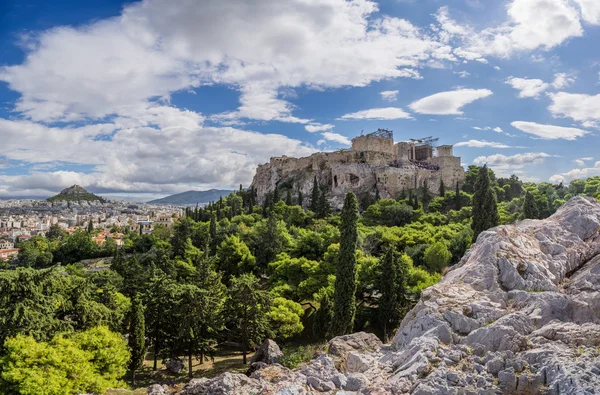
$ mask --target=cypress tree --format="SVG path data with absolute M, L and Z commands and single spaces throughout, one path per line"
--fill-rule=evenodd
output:
M 309 207 L 310 211 L 316 212 L 317 210 L 319 198 L 319 186 L 316 175 L 314 177 L 313 186 L 311 199 L 311 203 Z
M 301 207 L 303 207 L 303 194 L 299 186 L 298 187 L 298 205 Z
M 131 307 L 129 322 L 128 344 L 130 353 L 129 369 L 131 374 L 132 385 L 135 385 L 135 375 L 136 371 L 142 368 L 146 353 L 145 334 L 145 328 L 144 309 L 139 294 L 136 294 Z
M 321 297 L 319 301 L 319 309 L 317 309 L 314 316 L 313 327 L 313 336 L 318 340 L 328 339 L 330 332 L 330 328 L 333 321 L 333 307 L 330 293 L 326 291 Z
M 377 186 L 375 188 L 375 202 L 378 202 L 380 199 L 380 192 Z
M 91 234 L 92 232 L 93 234 L 93 221 L 91 218 L 88 223 L 88 227 L 87 232 Z
M 387 330 L 395 319 L 397 308 L 397 301 L 395 289 L 396 278 L 395 261 L 396 258 L 391 247 L 389 247 L 381 263 L 381 270 L 379 282 L 379 291 L 381 294 L 378 305 L 379 322 L 383 330 L 383 341 L 387 343 L 388 339 Z
M 474 232 L 474 239 L 476 240 L 479 234 L 484 231 L 498 225 L 499 219 L 496 197 L 494 192 L 490 184 L 490 180 L 487 165 L 484 165 L 479 171 L 475 185 L 475 189 L 472 200 L 473 211 L 472 212 L 472 228 Z
M 346 196 L 340 219 L 340 248 L 337 260 L 334 296 L 334 318 L 332 324 L 332 335 L 343 335 L 351 332 L 353 327 L 356 307 L 355 304 L 356 280 L 356 258 L 358 210 L 358 204 L 355 194 L 350 192 Z
M 327 199 L 326 191 L 324 190 L 320 192 L 317 206 L 316 211 L 316 217 L 319 218 L 324 218 L 328 216 L 331 212 L 331 208 L 328 200 Z
M 293 205 L 292 198 L 291 190 L 288 189 L 286 196 L 286 197 L 285 201 L 286 205 L 291 206 Z
M 439 195 L 442 197 L 446 196 L 445 195 L 445 186 L 443 180 L 443 178 L 440 183 Z
M 457 180 L 455 194 L 454 206 L 455 204 L 455 210 L 459 211 L 462 207 L 460 192 L 459 184 Z
M 539 211 L 533 195 L 531 192 L 527 191 L 525 195 L 523 206 L 523 210 L 522 214 L 524 219 L 539 219 Z
M 214 213 L 212 211 L 209 227 L 210 249 L 210 255 L 213 256 L 216 254 L 217 244 L 217 232 L 216 217 Z
M 273 204 L 275 204 L 281 200 L 280 193 L 279 195 L 279 190 L 277 186 L 275 186 L 275 188 L 273 192 Z

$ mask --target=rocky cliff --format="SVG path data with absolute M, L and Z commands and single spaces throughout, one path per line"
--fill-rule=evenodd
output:
M 249 376 L 226 373 L 214 379 L 195 379 L 180 394 L 311 394 L 315 393 L 358 394 L 494 394 L 498 393 L 545 394 L 593 394 L 600 390 L 600 202 L 590 198 L 576 197 L 566 204 L 548 220 L 526 220 L 514 225 L 500 226 L 483 233 L 461 261 L 436 285 L 424 291 L 419 302 L 405 318 L 391 345 L 382 345 L 374 335 L 360 333 L 333 339 L 324 353 L 307 365 L 295 370 L 289 370 L 274 363 L 256 371 Z M 153 386 L 151 394 L 168 393 L 162 387 Z

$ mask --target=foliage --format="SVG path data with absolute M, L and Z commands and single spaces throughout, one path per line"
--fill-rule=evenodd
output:
M 146 353 L 145 334 L 145 323 L 143 306 L 139 295 L 137 295 L 133 300 L 129 318 L 129 322 L 128 343 L 130 355 L 129 368 L 132 379 L 132 384 L 135 384 L 135 374 L 143 365 Z
M 476 182 L 475 183 L 475 190 L 473 196 L 473 211 L 472 228 L 474 232 L 474 240 L 482 232 L 499 224 L 499 217 L 496 198 L 495 194 L 492 188 L 488 170 L 486 166 L 482 166 L 479 170 Z
M 271 326 L 277 339 L 285 339 L 299 334 L 305 329 L 300 319 L 304 314 L 304 310 L 300 304 L 290 300 L 280 297 L 273 298 L 272 310 L 267 314 L 272 323 Z
M 424 262 L 426 266 L 430 271 L 435 272 L 441 272 L 450 262 L 452 257 L 452 253 L 448 249 L 444 243 L 440 242 L 436 242 L 428 247 L 425 251 L 423 256 Z
M 340 233 L 340 250 L 337 258 L 336 271 L 336 278 L 334 292 L 334 319 L 332 325 L 332 331 L 334 335 L 343 335 L 352 331 L 355 312 L 355 304 L 354 295 L 356 291 L 356 260 L 358 209 L 358 203 L 356 197 L 353 193 L 348 193 L 345 199 L 341 216 Z

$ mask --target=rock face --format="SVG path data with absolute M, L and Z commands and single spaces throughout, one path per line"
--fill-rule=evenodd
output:
M 327 393 L 391 394 L 511 394 L 591 394 L 600 392 L 600 202 L 590 198 L 577 197 L 568 202 L 548 220 L 525 220 L 515 225 L 501 226 L 482 233 L 463 259 L 436 285 L 424 291 L 418 304 L 405 317 L 391 345 L 382 345 L 371 335 L 360 333 L 331 339 L 327 348 L 329 355 L 322 355 L 294 372 L 279 365 L 271 365 L 253 373 L 250 378 L 225 374 L 196 386 L 198 390 L 189 394 L 235 394 L 258 393 L 288 394 Z
M 279 347 L 276 342 L 270 339 L 266 339 L 256 351 L 249 362 L 253 363 L 258 362 L 262 362 L 268 364 L 273 364 L 278 362 L 283 355 Z

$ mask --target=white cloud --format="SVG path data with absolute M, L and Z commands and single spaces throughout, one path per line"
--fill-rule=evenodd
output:
M 493 131 L 499 133 L 503 133 L 503 130 L 499 127 L 495 127 L 493 128 L 488 126 L 484 127 L 480 127 L 477 126 L 473 127 L 473 129 L 481 131 Z
M 502 143 L 496 142 L 490 142 L 483 140 L 471 140 L 467 141 L 461 142 L 454 144 L 455 147 L 460 147 L 462 146 L 474 148 L 485 148 L 485 147 L 502 149 L 507 148 L 526 148 L 521 146 L 513 147 Z
M 477 100 L 488 97 L 494 93 L 487 89 L 460 89 L 453 91 L 443 92 L 432 95 L 411 103 L 409 107 L 415 112 L 423 114 L 446 115 L 459 115 L 463 114 L 462 107 Z
M 555 183 L 566 182 L 568 183 L 574 180 L 586 178 L 594 176 L 600 176 L 600 162 L 596 162 L 594 167 L 580 168 L 573 169 L 567 172 L 563 173 L 555 174 L 549 178 L 549 181 Z
M 585 166 L 585 162 L 583 160 L 577 159 L 573 161 L 578 167 L 583 167 Z
M 540 162 L 547 158 L 551 157 L 551 155 L 542 152 L 540 153 L 527 153 L 519 154 L 511 156 L 507 156 L 502 154 L 497 154 L 489 156 L 481 156 L 474 159 L 473 163 L 477 165 L 483 165 L 483 164 L 504 166 L 521 167 L 526 164 Z
M 306 123 L 292 115 L 293 106 L 279 93 L 281 89 L 298 87 L 323 88 L 362 86 L 387 78 L 421 78 L 417 69 L 428 65 L 430 61 L 455 61 L 450 48 L 405 20 L 379 14 L 377 3 L 366 0 L 331 0 L 267 2 L 208 0 L 204 1 L 184 0 L 173 3 L 165 0 L 144 0 L 126 6 L 120 16 L 79 27 L 58 27 L 33 36 L 28 44 L 25 61 L 21 64 L 0 68 L 0 80 L 7 82 L 9 88 L 21 94 L 16 110 L 35 121 L 66 121 L 85 118 L 101 118 L 122 112 L 124 108 L 159 99 L 166 103 L 172 93 L 213 83 L 226 84 L 239 88 L 241 96 L 239 109 L 222 114 L 221 119 L 245 118 Z
M 547 140 L 561 139 L 568 140 L 575 140 L 579 137 L 581 137 L 589 133 L 588 131 L 576 128 L 551 125 L 547 125 L 530 122 L 516 121 L 511 123 L 512 126 L 522 131 L 523 132 L 531 134 Z
M 575 77 L 566 73 L 557 73 L 553 82 L 552 85 L 555 89 L 562 89 L 568 87 L 574 83 L 576 79 Z
M 600 24 L 600 3 L 596 0 L 575 0 L 581 9 L 581 13 L 584 20 L 589 23 L 597 25 Z
M 397 96 L 399 92 L 398 90 L 392 90 L 390 91 L 384 91 L 380 92 L 380 94 L 383 100 L 390 101 L 395 101 L 397 100 Z
M 503 133 L 503 131 L 500 127 L 496 127 L 492 129 L 494 131 L 498 133 Z
M 341 144 L 347 145 L 351 145 L 351 140 L 344 136 L 340 134 L 331 132 L 326 132 L 322 133 L 323 138 L 327 140 L 337 142 Z
M 585 121 L 600 120 L 600 94 L 594 96 L 585 94 L 574 94 L 562 92 L 552 93 L 548 95 L 552 102 L 552 103 L 548 108 L 553 115 L 559 117 L 568 117 L 573 119 L 576 121 Z
M 570 38 L 583 36 L 583 30 L 579 20 L 579 11 L 566 0 L 512 0 L 507 7 L 507 18 L 505 22 L 497 26 L 479 30 L 465 24 L 461 24 L 450 18 L 448 7 L 442 7 L 436 15 L 441 29 L 439 34 L 442 42 L 458 41 L 462 45 L 454 50 L 455 54 L 470 60 L 476 60 L 486 56 L 492 56 L 507 57 L 518 51 L 528 51 L 540 48 L 547 50 L 563 43 Z M 578 0 L 586 3 L 596 0 Z
M 400 108 L 392 107 L 388 107 L 386 108 L 375 108 L 346 114 L 339 118 L 341 120 L 358 120 L 362 119 L 381 120 L 406 119 L 410 119 L 411 115 Z
M 335 125 L 329 124 L 310 123 L 312 124 L 306 125 L 305 126 L 305 130 L 306 130 L 311 133 L 327 131 L 333 129 Z
M 550 85 L 539 79 L 535 79 L 517 78 L 511 76 L 504 82 L 510 85 L 515 89 L 520 90 L 519 96 L 520 98 L 535 97 L 539 97 L 539 94 L 543 92 L 548 89 L 549 86 Z
M 466 71 L 462 71 L 458 72 L 453 72 L 454 74 L 459 76 L 459 78 L 465 78 L 471 75 L 470 74 L 470 73 Z

